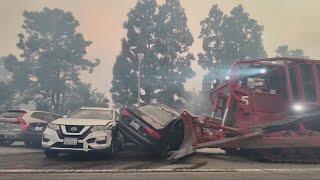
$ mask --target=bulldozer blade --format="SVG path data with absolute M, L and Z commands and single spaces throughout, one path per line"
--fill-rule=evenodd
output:
M 176 160 L 182 158 L 186 156 L 194 153 L 195 152 L 195 148 L 193 146 L 193 141 L 195 138 L 194 132 L 192 127 L 184 125 L 184 138 L 181 144 L 179 149 L 176 151 L 172 151 L 172 152 L 171 156 L 166 160 Z

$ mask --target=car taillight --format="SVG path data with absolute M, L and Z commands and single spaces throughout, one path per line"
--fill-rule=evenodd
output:
M 22 114 L 18 116 L 17 119 L 17 124 L 19 124 L 22 130 L 26 130 L 28 128 L 28 124 L 26 124 L 25 120 L 23 118 L 24 114 Z
M 147 133 L 148 134 L 152 137 L 158 140 L 161 138 L 161 135 L 154 129 L 150 127 L 146 127 L 145 129 Z
M 131 116 L 131 114 L 128 110 L 124 110 L 122 113 L 123 116 L 127 117 Z

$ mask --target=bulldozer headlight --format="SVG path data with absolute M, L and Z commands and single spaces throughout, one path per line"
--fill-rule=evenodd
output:
M 303 105 L 299 104 L 294 104 L 292 107 L 294 111 L 298 112 L 302 112 L 304 109 Z
M 259 70 L 261 74 L 265 74 L 267 71 L 267 69 L 263 68 Z

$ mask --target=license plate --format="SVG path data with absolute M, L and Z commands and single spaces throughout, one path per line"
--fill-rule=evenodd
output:
M 42 131 L 42 128 L 44 127 L 35 127 L 35 129 L 33 130 L 38 131 Z
M 64 145 L 77 145 L 77 139 L 73 138 L 65 138 L 64 141 Z
M 134 121 L 131 121 L 130 126 L 131 126 L 135 129 L 138 130 L 140 127 L 140 125 Z
M 7 123 L 4 122 L 0 122 L 0 129 L 4 129 L 5 128 L 5 124 Z

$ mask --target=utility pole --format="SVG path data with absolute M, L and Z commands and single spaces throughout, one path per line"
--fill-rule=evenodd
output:
M 143 57 L 143 54 L 139 53 L 138 56 L 138 93 L 137 100 L 137 104 L 138 108 L 140 106 L 140 102 L 141 98 L 140 97 L 141 81 L 141 61 Z

